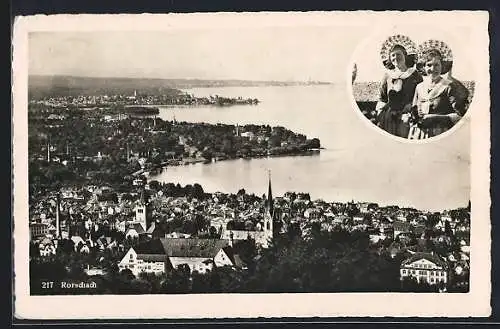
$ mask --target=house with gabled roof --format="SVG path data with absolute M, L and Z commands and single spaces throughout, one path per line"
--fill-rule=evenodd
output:
M 426 282 L 432 285 L 440 283 L 446 284 L 448 281 L 448 268 L 447 263 L 436 255 L 431 253 L 416 252 L 401 263 L 400 270 L 400 276 L 402 281 L 406 277 L 410 277 L 415 279 L 419 282 Z
M 79 251 L 78 248 L 83 245 L 85 244 L 85 240 L 81 237 L 76 235 L 74 235 L 70 238 L 73 243 L 75 251 Z
M 420 238 L 424 238 L 426 229 L 425 225 L 419 224 L 415 224 L 417 225 L 413 225 L 411 229 L 416 237 Z
M 125 232 L 125 238 L 137 238 L 141 235 L 146 233 L 146 231 L 144 231 L 143 226 L 139 223 L 131 223 Z
M 178 232 L 170 232 L 172 233 L 168 233 L 164 234 L 165 238 L 173 238 L 182 239 L 191 238 L 191 234 Z
M 51 239 L 45 238 L 41 240 L 39 244 L 39 248 L 40 256 L 46 256 L 55 255 L 56 253 L 56 247 L 55 243 Z
M 106 249 L 112 249 L 117 247 L 117 241 L 110 237 L 106 237 L 103 235 L 97 239 L 96 244 L 101 251 L 105 250 Z
M 401 234 L 406 234 L 410 232 L 410 225 L 408 222 L 396 221 L 393 223 L 394 233 L 394 238 Z
M 227 240 L 213 239 L 189 239 L 159 238 L 138 245 L 129 249 L 118 265 L 121 270 L 126 269 L 130 269 L 135 276 L 142 272 L 159 274 L 164 273 L 183 264 L 187 264 L 191 271 L 196 271 L 200 273 L 205 273 L 211 270 L 215 266 L 234 266 L 238 263 Z

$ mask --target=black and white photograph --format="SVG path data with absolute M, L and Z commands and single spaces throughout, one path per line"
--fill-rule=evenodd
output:
M 16 306 L 22 317 L 49 318 L 93 317 L 128 318 L 322 316 L 464 316 L 489 314 L 490 262 L 488 13 L 487 12 L 385 12 L 237 13 L 145 15 L 69 15 L 19 18 L 14 35 L 14 107 L 13 112 L 14 206 L 14 263 Z M 169 306 L 164 311 L 153 306 L 159 302 Z

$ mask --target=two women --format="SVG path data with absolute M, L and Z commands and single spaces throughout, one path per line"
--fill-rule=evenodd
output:
M 452 53 L 448 46 L 441 41 L 429 40 L 421 44 L 418 49 L 418 57 L 415 45 L 407 36 L 397 35 L 387 39 L 382 46 L 381 55 L 383 63 L 387 69 L 381 84 L 379 100 L 376 107 L 378 126 L 391 134 L 404 138 L 417 139 L 422 139 L 435 136 L 449 129 L 465 114 L 468 91 L 459 81 L 449 76 L 441 76 L 451 70 L 452 62 Z

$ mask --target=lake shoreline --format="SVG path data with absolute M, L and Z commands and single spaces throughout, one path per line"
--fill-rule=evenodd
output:
M 186 166 L 200 163 L 206 165 L 213 164 L 219 162 L 227 162 L 232 161 L 243 160 L 250 161 L 255 159 L 274 158 L 298 157 L 302 157 L 315 156 L 320 155 L 321 150 L 326 150 L 325 148 L 321 147 L 317 149 L 312 149 L 307 151 L 301 152 L 296 152 L 288 154 L 273 154 L 257 156 L 245 157 L 242 156 L 238 157 L 231 157 L 208 160 L 206 159 L 199 159 L 191 158 L 193 159 L 185 158 L 187 159 L 176 160 L 170 163 L 165 162 L 160 165 L 147 170 L 140 170 L 131 174 L 133 176 L 145 175 L 150 180 L 154 180 L 149 178 L 155 177 L 161 174 L 164 170 L 168 170 L 169 167 L 175 167 Z M 155 170 L 157 173 L 152 174 Z

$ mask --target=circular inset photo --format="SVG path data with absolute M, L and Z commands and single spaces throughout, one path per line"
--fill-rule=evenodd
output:
M 436 38 L 434 33 L 427 33 L 416 30 L 413 35 L 398 33 L 375 37 L 360 45 L 354 55 L 352 66 L 352 95 L 360 112 L 375 127 L 382 132 L 406 140 L 427 140 L 441 135 L 459 124 L 467 112 L 474 93 L 474 72 L 465 51 L 456 51 L 453 47 L 464 49 L 464 45 L 457 44 L 453 38 L 448 37 Z

